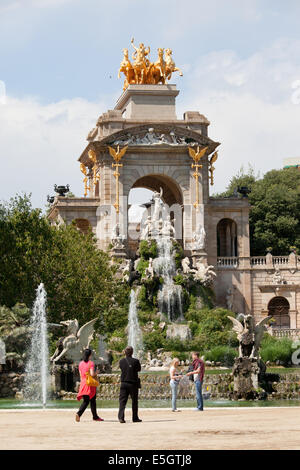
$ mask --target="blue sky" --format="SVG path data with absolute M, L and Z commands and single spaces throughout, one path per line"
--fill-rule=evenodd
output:
M 300 105 L 295 97 L 300 76 L 300 40 L 299 27 L 300 5 L 298 1 L 241 0 L 179 1 L 93 0 L 0 0 L 0 79 L 6 86 L 6 100 L 4 105 L 0 99 L 0 154 L 1 160 L 0 199 L 6 199 L 21 191 L 32 192 L 33 205 L 43 207 L 47 194 L 53 194 L 53 183 L 68 184 L 77 195 L 82 195 L 81 176 L 77 159 L 86 143 L 85 138 L 100 114 L 113 107 L 122 90 L 122 80 L 117 79 L 118 66 L 122 58 L 122 47 L 130 47 L 130 37 L 151 46 L 151 57 L 156 57 L 156 47 L 172 47 L 175 61 L 184 70 L 184 76 L 171 79 L 181 91 L 176 103 L 178 118 L 186 110 L 198 110 L 211 120 L 210 136 L 222 143 L 216 173 L 215 191 L 223 190 L 231 176 L 243 165 L 252 164 L 257 172 L 263 173 L 270 168 L 281 168 L 284 157 L 299 156 L 299 120 Z

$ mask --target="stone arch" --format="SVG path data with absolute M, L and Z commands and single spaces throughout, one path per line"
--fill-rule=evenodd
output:
M 163 191 L 163 198 L 164 202 L 170 206 L 176 203 L 182 205 L 183 203 L 183 198 L 181 190 L 176 181 L 168 176 L 160 174 L 148 174 L 136 180 L 132 187 L 133 188 L 142 187 L 154 191 L 160 191 L 161 187 Z
M 160 173 L 153 173 L 149 174 L 143 175 L 133 181 L 128 193 L 129 194 L 130 189 L 139 188 L 144 188 L 153 191 L 160 192 L 161 187 L 163 191 L 162 201 L 166 204 L 171 219 L 174 219 L 174 225 L 176 232 L 176 237 L 182 244 L 183 238 L 183 212 L 184 204 L 183 202 L 184 198 L 182 190 L 177 181 L 168 175 Z M 146 219 L 141 223 L 129 224 L 128 229 L 128 242 L 130 251 L 133 252 L 137 250 L 140 233 Z
M 82 218 L 75 218 L 74 221 L 77 228 L 81 233 L 86 234 L 87 234 L 92 227 L 90 222 L 88 219 Z
M 273 327 L 278 328 L 290 328 L 290 315 L 289 313 L 290 309 L 290 305 L 288 301 L 285 297 L 280 296 L 276 296 L 271 299 L 268 304 L 268 314 L 272 316 L 275 321 L 273 324 Z
M 134 187 L 145 187 L 146 189 L 157 190 L 159 191 L 159 184 L 165 186 L 165 191 L 167 195 L 167 199 L 174 203 L 180 200 L 180 204 L 186 204 L 189 200 L 189 171 L 183 170 L 182 168 L 178 169 L 167 165 L 140 165 L 133 168 L 128 167 L 124 168 L 123 183 L 123 195 L 128 197 L 129 191 Z M 142 186 L 137 186 L 137 184 L 144 185 Z M 172 192 L 173 197 L 171 196 L 170 191 Z M 164 201 L 169 204 L 167 200 Z
M 227 218 L 223 218 L 218 222 L 217 227 L 217 256 L 222 257 L 234 257 L 238 256 L 237 243 L 237 223 L 232 219 Z

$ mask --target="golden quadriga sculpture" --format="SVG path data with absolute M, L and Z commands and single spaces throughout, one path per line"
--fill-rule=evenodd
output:
M 172 57 L 172 50 L 170 49 L 158 48 L 158 57 L 155 63 L 149 61 L 150 46 L 146 48 L 142 42 L 137 48 L 134 44 L 134 38 L 131 39 L 131 44 L 134 49 L 132 57 L 132 62 L 130 62 L 128 50 L 127 48 L 123 49 L 124 56 L 119 68 L 118 77 L 119 78 L 122 71 L 125 76 L 123 91 L 127 88 L 129 84 L 164 84 L 171 79 L 172 73 L 178 71 L 180 76 L 184 75 L 182 72 L 175 64 Z

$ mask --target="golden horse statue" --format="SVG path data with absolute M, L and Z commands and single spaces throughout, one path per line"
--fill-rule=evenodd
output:
M 118 74 L 118 78 L 120 78 L 120 73 L 123 72 L 125 76 L 124 84 L 123 89 L 124 91 L 128 86 L 130 84 L 135 83 L 135 70 L 128 57 L 128 49 L 124 47 L 123 52 L 124 56 L 119 69 Z
M 156 62 L 150 62 L 148 57 L 150 53 L 150 47 L 145 47 L 144 43 L 140 43 L 138 47 L 134 45 L 134 38 L 131 39 L 131 44 L 134 49 L 134 52 L 132 56 L 132 62 L 130 62 L 128 55 L 128 49 L 123 49 L 124 56 L 118 72 L 118 78 L 120 78 L 120 72 L 124 73 L 125 77 L 123 91 L 127 88 L 129 84 L 164 84 L 171 79 L 172 73 L 178 72 L 181 77 L 183 74 L 181 70 L 176 66 L 172 56 L 172 50 L 170 49 L 158 48 L 158 57 Z
M 175 63 L 172 57 L 172 50 L 168 48 L 168 49 L 165 50 L 165 59 L 166 67 L 165 65 L 166 73 L 166 79 L 169 80 L 171 79 L 172 73 L 178 71 L 180 76 L 183 76 L 183 74 L 180 68 L 176 67 Z

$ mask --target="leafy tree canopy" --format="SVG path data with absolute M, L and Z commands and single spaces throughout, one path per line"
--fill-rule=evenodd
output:
M 33 209 L 29 197 L 25 195 L 16 197 L 6 204 L 0 204 L 0 256 L 1 260 L 0 283 L 0 304 L 9 307 L 14 306 L 17 302 L 21 302 L 31 307 L 35 297 L 35 291 L 40 282 L 44 283 L 48 298 L 48 317 L 50 322 L 57 322 L 63 319 L 78 318 L 80 325 L 93 318 L 99 318 L 98 326 L 102 332 L 109 332 L 119 326 L 118 321 L 122 322 L 127 314 L 128 293 L 116 276 L 115 268 L 111 266 L 109 256 L 101 250 L 97 249 L 94 236 L 91 232 L 85 235 L 79 232 L 75 225 L 53 227 L 39 209 Z
M 255 175 L 253 170 L 250 166 L 246 173 L 242 167 L 237 175 L 232 178 L 225 192 L 217 196 L 222 197 L 229 197 L 234 195 L 235 191 L 238 186 L 246 186 L 252 191 L 249 195 L 249 201 L 251 205 L 250 218 L 250 233 L 251 255 L 265 255 L 268 247 L 272 247 L 272 253 L 275 255 L 284 255 L 289 253 L 294 246 L 300 252 L 300 171 L 296 168 L 290 168 L 278 170 L 272 170 L 268 172 L 262 177 Z

